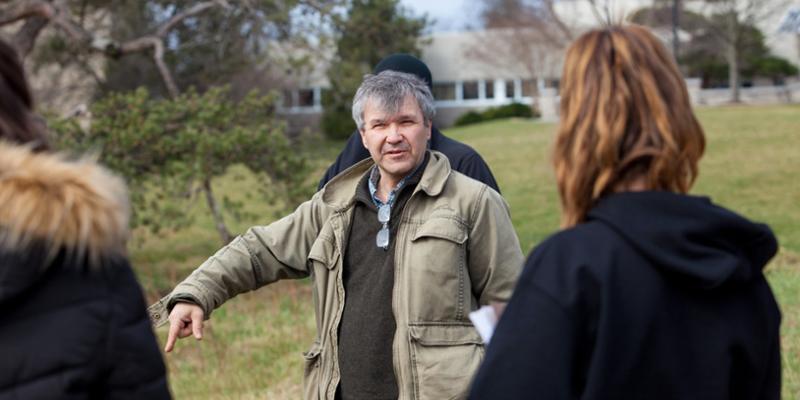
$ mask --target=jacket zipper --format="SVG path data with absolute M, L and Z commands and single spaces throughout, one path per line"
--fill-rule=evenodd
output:
M 330 399 L 334 399 L 336 390 L 340 377 L 338 373 L 338 328 L 343 312 L 345 294 L 342 280 L 344 253 L 342 246 L 342 241 L 343 237 L 339 236 L 336 244 L 340 254 L 337 262 L 336 275 L 336 287 L 338 298 L 337 312 L 333 322 L 333 326 L 330 329 L 330 334 L 332 345 L 332 350 L 331 365 L 329 369 L 330 373 L 326 390 L 326 398 Z M 335 232 L 339 231 L 338 226 L 346 218 L 342 217 L 343 212 L 337 212 L 337 213 L 337 220 L 331 221 L 336 223 Z M 341 235 L 344 235 L 345 230 L 343 227 Z
M 401 211 L 400 220 L 400 224 L 397 234 L 395 248 L 395 256 L 394 281 L 392 295 L 392 308 L 398 328 L 402 322 L 405 326 L 405 330 L 408 331 L 408 315 L 405 316 L 406 321 L 400 321 L 399 316 L 399 309 L 403 306 L 399 304 L 398 286 L 400 286 L 401 279 L 397 279 L 401 276 L 398 265 L 402 265 L 402 260 L 398 258 L 403 258 L 406 243 L 405 236 L 407 236 L 408 224 L 404 222 L 409 209 L 414 206 L 413 201 L 420 189 L 416 188 Z M 393 343 L 393 367 L 398 385 L 398 399 L 415 398 L 413 390 L 409 396 L 403 396 L 406 389 L 404 383 L 407 383 L 402 374 L 403 369 L 399 366 L 400 360 L 399 342 Z M 406 357 L 409 361 L 409 367 L 414 368 L 410 364 L 410 353 Z M 397 337 L 397 331 L 394 336 Z M 408 346 L 412 345 L 409 342 Z

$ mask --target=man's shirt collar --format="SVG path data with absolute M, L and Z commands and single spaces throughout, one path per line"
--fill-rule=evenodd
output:
M 372 167 L 369 174 L 368 185 L 370 196 L 373 203 L 378 208 L 383 205 L 387 205 L 390 207 L 393 205 L 397 195 L 408 182 L 409 178 L 416 176 L 423 168 L 427 164 L 427 160 L 429 156 L 427 151 L 422 161 L 418 166 L 398 182 L 398 183 L 390 192 L 385 203 L 378 198 L 377 193 L 377 189 L 380 178 L 380 173 L 377 163 Z

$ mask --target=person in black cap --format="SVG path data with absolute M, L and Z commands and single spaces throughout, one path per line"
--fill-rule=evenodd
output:
M 496 181 L 489 167 L 477 151 L 465 144 L 447 137 L 433 125 L 429 149 L 439 151 L 447 156 L 453 169 L 485 184 L 499 193 L 500 191 Z M 344 148 L 319 182 L 318 189 L 322 188 L 332 178 L 356 163 L 371 156 L 363 144 L 358 129 L 351 134 Z M 375 74 L 388 70 L 410 73 L 416 75 L 427 83 L 428 87 L 432 90 L 432 75 L 427 65 L 416 57 L 406 54 L 392 54 L 379 62 L 374 69 Z

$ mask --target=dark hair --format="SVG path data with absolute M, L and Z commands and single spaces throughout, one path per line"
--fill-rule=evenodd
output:
M 33 98 L 27 82 L 21 61 L 14 47 L 0 39 L 0 139 L 19 144 L 31 144 L 36 151 L 49 150 L 49 146 L 44 131 L 33 112 Z

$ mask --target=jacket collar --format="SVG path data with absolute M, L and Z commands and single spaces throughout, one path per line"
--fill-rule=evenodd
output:
M 351 206 L 355 199 L 356 190 L 361 179 L 370 169 L 374 164 L 373 159 L 367 158 L 347 169 L 335 177 L 323 187 L 321 196 L 324 203 L 336 209 L 343 209 Z M 447 157 L 438 151 L 428 150 L 430 158 L 419 183 L 415 191 L 423 191 L 428 195 L 434 197 L 440 194 L 451 172 L 451 168 Z

